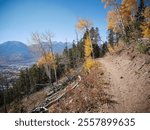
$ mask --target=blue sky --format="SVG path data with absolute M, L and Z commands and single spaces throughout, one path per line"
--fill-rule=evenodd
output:
M 94 26 L 99 28 L 102 39 L 104 42 L 106 39 L 107 28 L 106 17 L 107 11 L 108 10 L 104 9 L 104 4 L 101 3 L 101 0 L 0 0 L 0 43 L 12 40 L 21 41 L 25 43 L 28 43 L 28 39 L 32 38 L 31 37 L 31 33 L 36 31 L 41 32 L 48 31 L 48 30 L 54 34 L 53 41 L 63 41 L 63 42 L 67 39 L 71 43 L 73 39 L 77 39 L 75 37 L 75 25 L 77 21 L 79 18 L 83 18 L 91 20 Z

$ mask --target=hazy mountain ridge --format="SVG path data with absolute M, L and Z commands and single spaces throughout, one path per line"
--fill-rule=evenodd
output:
M 62 42 L 53 41 L 52 48 L 53 46 L 53 52 L 56 53 L 61 54 L 65 48 L 66 47 L 66 43 Z M 40 55 L 41 51 L 40 50 L 40 45 L 38 44 L 31 44 L 29 47 L 31 51 L 33 54 L 34 55 Z M 41 43 L 43 44 L 43 46 L 46 51 L 50 51 L 50 45 L 45 42 Z M 68 43 L 68 48 L 72 47 L 71 46 L 71 43 Z
M 27 46 L 26 44 L 19 41 L 9 41 L 5 42 L 1 44 L 0 45 L 0 63 L 3 64 L 19 62 L 27 62 L 36 61 L 39 57 L 41 55 L 39 50 L 39 46 L 38 44 L 34 44 Z M 66 44 L 62 42 L 58 42 L 54 41 L 53 44 L 53 49 L 54 53 L 60 53 L 58 54 L 62 53 L 66 45 Z M 49 48 L 47 44 L 45 42 L 44 45 L 45 43 L 44 47 L 45 49 Z M 71 45 L 69 42 L 69 47 L 71 47 Z
M 21 42 L 17 41 L 9 41 L 5 42 L 1 44 L 0 45 L 0 62 L 3 63 L 17 62 L 18 60 L 18 62 L 31 59 L 33 58 L 32 54 L 28 47 L 28 46 Z

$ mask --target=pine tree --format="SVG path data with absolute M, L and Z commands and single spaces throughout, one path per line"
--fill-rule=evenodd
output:
M 137 21 L 139 22 L 143 22 L 144 20 L 144 16 L 143 15 L 145 8 L 144 0 L 140 0 L 140 2 L 136 16 L 135 16 Z
M 96 30 L 95 42 L 99 45 L 101 41 L 101 37 L 100 36 L 98 27 L 96 27 L 95 32 Z
M 64 50 L 63 53 L 64 63 L 65 67 L 65 71 L 68 71 L 70 62 L 69 57 L 68 43 L 66 40 L 66 45 Z
M 106 53 L 107 52 L 108 52 L 107 44 L 109 43 L 106 42 L 104 43 L 100 46 L 100 57 L 103 57 Z
M 94 58 L 98 58 L 100 55 L 100 49 L 99 45 L 100 41 L 99 29 L 96 27 L 97 28 L 92 27 L 89 32 L 90 32 L 90 35 L 92 43 L 93 52 L 94 54 L 93 53 L 94 57 Z
M 74 40 L 73 39 L 72 46 L 72 50 L 71 48 L 72 54 L 72 62 L 74 68 L 78 63 L 77 62 L 77 47 Z
M 98 58 L 100 55 L 100 48 L 98 44 L 93 44 L 93 48 L 94 58 Z
M 74 67 L 74 62 L 72 50 L 70 47 L 69 52 L 69 58 L 70 64 L 69 62 L 70 68 L 72 68 Z
M 142 30 L 140 27 L 144 21 L 145 20 L 144 13 L 145 7 L 144 0 L 140 0 L 140 2 L 137 13 L 135 16 L 136 20 L 135 23 L 135 27 L 137 30 L 138 34 L 138 38 L 143 37 Z
M 77 53 L 80 61 L 82 61 L 84 57 L 84 44 L 83 40 L 84 42 L 83 37 L 77 44 Z
M 114 40 L 115 42 L 114 37 L 115 34 L 112 29 L 108 29 L 108 42 L 112 47 L 114 44 Z

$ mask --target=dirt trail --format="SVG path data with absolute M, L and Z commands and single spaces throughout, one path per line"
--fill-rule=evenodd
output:
M 112 108 L 105 111 L 108 112 L 150 112 L 150 101 L 149 97 L 150 93 L 150 83 L 147 79 L 148 76 L 150 76 L 150 73 L 142 72 L 142 74 L 136 74 L 136 70 L 138 70 L 136 66 L 133 67 L 133 63 L 132 61 L 119 56 L 117 57 L 107 56 L 107 57 L 99 59 L 99 60 L 102 64 L 102 66 L 104 70 L 106 78 L 110 85 L 108 91 L 109 94 L 113 95 L 113 99 L 119 104 L 115 104 L 114 108 Z

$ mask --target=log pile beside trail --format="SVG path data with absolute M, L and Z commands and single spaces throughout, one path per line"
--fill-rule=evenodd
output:
M 67 92 L 72 90 L 76 88 L 80 82 L 81 81 L 81 77 L 78 74 L 80 73 L 77 73 L 72 76 L 67 76 L 61 80 L 56 83 L 55 83 L 51 86 L 47 86 L 49 87 L 50 87 L 50 88 L 47 93 L 47 96 L 43 102 L 42 102 L 31 111 L 32 112 L 37 108 L 42 107 L 47 108 L 49 107 L 58 101 L 63 97 L 64 97 Z

